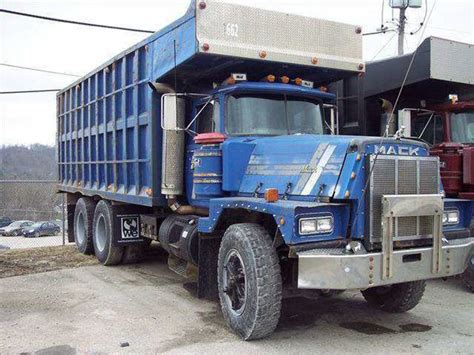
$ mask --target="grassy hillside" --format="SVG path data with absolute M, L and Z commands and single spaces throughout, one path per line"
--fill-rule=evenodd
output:
M 37 144 L 29 146 L 8 146 L 0 147 L 0 180 L 11 179 L 29 180 L 33 179 L 56 180 L 56 158 L 55 147 Z

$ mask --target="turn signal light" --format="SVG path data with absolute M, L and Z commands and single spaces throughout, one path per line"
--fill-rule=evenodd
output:
M 274 188 L 270 188 L 265 190 L 264 197 L 267 202 L 274 202 L 278 201 L 279 196 L 278 191 L 278 189 Z

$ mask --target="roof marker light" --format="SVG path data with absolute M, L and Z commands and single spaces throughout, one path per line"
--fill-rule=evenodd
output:
M 294 83 L 299 86 L 307 87 L 308 88 L 312 88 L 314 87 L 314 83 L 311 81 L 304 80 L 300 78 L 296 78 L 295 80 L 294 78 Z
M 270 74 L 268 75 L 261 79 L 263 80 L 260 81 L 267 82 L 271 82 L 271 83 L 275 82 L 275 78 L 276 79 L 274 75 Z
M 280 80 L 282 83 L 287 84 L 290 82 L 290 78 L 287 76 L 282 76 L 281 75 Z
M 244 73 L 233 73 L 225 80 L 224 80 L 223 84 L 232 85 L 236 83 L 238 81 L 246 81 L 247 79 L 247 75 Z

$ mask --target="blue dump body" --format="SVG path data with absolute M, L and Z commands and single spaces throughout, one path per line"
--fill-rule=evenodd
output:
M 351 71 L 337 70 L 329 71 L 322 68 L 312 68 L 306 65 L 273 61 L 264 61 L 251 58 L 238 58 L 204 51 L 197 40 L 196 17 L 196 7 L 194 1 L 183 17 L 134 46 L 121 53 L 61 91 L 57 97 L 57 134 L 59 190 L 69 192 L 80 192 L 86 195 L 98 195 L 112 200 L 148 206 L 166 205 L 160 190 L 162 131 L 160 125 L 160 101 L 150 88 L 148 82 L 178 83 L 183 91 L 199 92 L 212 88 L 213 83 L 221 81 L 232 72 L 248 72 L 253 81 L 271 73 L 299 77 L 318 82 L 326 82 L 334 77 L 343 77 L 349 75 Z
M 117 56 L 60 92 L 57 98 L 57 108 L 58 118 L 57 135 L 60 190 L 71 192 L 80 191 L 87 195 L 99 195 L 112 200 L 148 206 L 165 204 L 160 192 L 161 144 L 162 136 L 159 121 L 159 105 L 153 102 L 152 91 L 148 85 L 149 81 L 160 77 L 174 67 L 175 62 L 172 49 L 175 40 L 180 44 L 176 52 L 176 64 L 178 65 L 196 54 L 196 44 L 193 38 L 193 12 L 189 11 L 184 17 Z

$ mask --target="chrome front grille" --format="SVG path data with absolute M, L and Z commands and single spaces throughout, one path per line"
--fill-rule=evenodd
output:
M 439 161 L 437 157 L 402 156 L 390 155 L 379 155 L 376 160 L 373 154 L 370 156 L 368 172 L 373 170 L 370 180 L 369 203 L 369 207 L 370 213 L 368 221 L 369 236 L 371 243 L 380 243 L 382 236 L 382 227 L 381 223 L 382 205 L 381 199 L 383 195 L 428 194 L 438 194 L 440 188 Z M 395 235 L 394 240 L 397 241 L 419 239 L 432 237 L 433 231 L 433 217 L 405 217 L 395 219 L 393 228 Z

